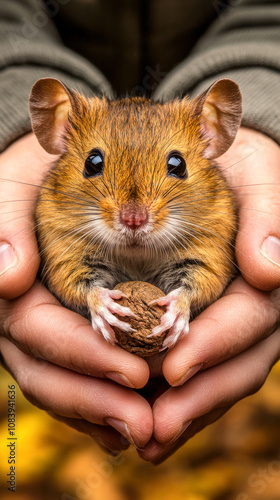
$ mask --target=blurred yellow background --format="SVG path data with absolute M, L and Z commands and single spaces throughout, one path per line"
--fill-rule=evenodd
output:
M 193 438 L 162 465 L 155 467 L 139 459 L 137 453 L 131 449 L 114 458 L 101 451 L 91 438 L 83 435 L 54 420 L 44 412 L 34 407 L 24 399 L 17 385 L 16 414 L 17 454 L 16 461 L 17 486 L 16 493 L 9 492 L 6 481 L 9 470 L 7 440 L 7 397 L 8 385 L 15 383 L 10 375 L 0 368 L 0 500 L 99 500 L 280 500 L 280 362 L 274 368 L 263 388 L 255 395 L 240 402 L 216 423 L 210 426 Z

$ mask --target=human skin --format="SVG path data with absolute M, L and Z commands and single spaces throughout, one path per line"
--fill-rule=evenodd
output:
M 144 387 L 149 377 L 149 366 L 144 360 L 108 343 L 98 335 L 93 335 L 90 323 L 84 318 L 62 307 L 40 282 L 35 281 L 39 263 L 32 211 L 40 183 L 54 157 L 42 150 L 32 133 L 13 143 L 0 157 L 0 178 L 26 182 L 0 182 L 0 241 L 0 301 L 1 327 L 0 348 L 5 366 L 12 373 L 26 397 L 36 405 L 71 426 L 92 436 L 106 449 L 115 451 L 124 449 L 131 443 L 136 445 L 142 458 L 157 463 L 171 454 L 191 436 L 216 419 L 237 401 L 257 390 L 262 385 L 274 363 L 279 359 L 280 345 L 279 323 L 280 309 L 277 288 L 280 284 L 280 239 L 279 217 L 280 149 L 276 143 L 262 134 L 252 130 L 241 128 L 232 147 L 219 161 L 236 195 L 239 212 L 239 230 L 236 242 L 236 256 L 243 277 L 238 277 L 225 292 L 224 296 L 209 307 L 192 322 L 189 335 L 167 354 L 162 366 L 163 375 L 172 387 L 159 397 L 152 408 L 144 398 L 130 389 Z M 188 421 L 193 421 L 185 431 Z
M 280 290 L 278 290 L 280 273 L 279 219 L 280 149 L 278 145 L 266 136 L 250 129 L 241 128 L 233 145 L 228 152 L 219 159 L 219 163 L 236 195 L 239 215 L 239 230 L 236 242 L 236 255 L 240 270 L 244 277 L 239 277 L 228 287 L 223 297 L 210 306 L 191 323 L 189 336 L 176 345 L 167 355 L 163 363 L 163 374 L 172 387 L 156 400 L 153 406 L 154 422 L 154 437 L 140 454 L 144 459 L 157 463 L 162 462 L 196 433 L 225 413 L 234 403 L 258 390 L 263 384 L 273 365 L 280 359 Z

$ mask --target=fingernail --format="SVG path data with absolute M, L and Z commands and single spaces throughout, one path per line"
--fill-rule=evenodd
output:
M 98 436 L 92 436 L 101 449 L 110 454 L 114 456 L 117 456 L 121 454 L 121 450 L 118 450 L 112 449 L 112 444 L 104 440 Z
M 269 260 L 274 263 L 278 265 L 280 265 L 280 239 L 274 236 L 268 236 L 263 242 L 261 248 L 261 253 Z
M 172 384 L 173 388 L 174 387 L 182 385 L 189 379 L 194 375 L 202 368 L 203 364 L 204 363 L 200 363 L 189 368 L 185 373 L 179 380 Z
M 15 255 L 13 249 L 11 245 L 7 243 L 0 243 L 0 273 L 2 273 L 6 271 L 15 261 Z
M 106 423 L 114 428 L 119 432 L 134 446 L 138 449 L 141 449 L 135 442 L 133 439 L 127 424 L 123 421 L 115 418 L 109 417 L 108 416 L 105 420 Z
M 126 387 L 134 388 L 134 386 L 131 382 L 124 374 L 117 372 L 108 372 L 104 375 L 108 378 L 121 385 L 128 386 Z
M 192 420 L 188 420 L 190 421 L 185 422 L 181 427 L 170 440 L 165 444 L 168 445 L 176 441 L 186 430 L 190 425 L 192 422 Z

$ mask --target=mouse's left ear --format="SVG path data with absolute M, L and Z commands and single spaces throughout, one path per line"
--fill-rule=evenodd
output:
M 195 115 L 200 117 L 200 124 L 203 137 L 208 141 L 205 151 L 205 157 L 212 159 L 217 158 L 227 151 L 227 150 L 233 142 L 241 122 L 242 114 L 242 96 L 238 85 L 232 79 L 222 79 L 215 82 L 202 94 L 194 99 L 195 111 Z
M 48 153 L 55 154 L 62 154 L 66 149 L 65 137 L 69 126 L 69 115 L 70 111 L 79 107 L 79 103 L 76 92 L 71 90 L 58 79 L 50 78 L 42 78 L 35 83 L 31 91 L 29 99 L 29 106 L 32 125 L 33 130 L 40 144 Z

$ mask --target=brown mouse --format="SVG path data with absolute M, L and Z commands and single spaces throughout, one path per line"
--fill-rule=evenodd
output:
M 44 78 L 35 83 L 30 94 L 30 111 L 33 129 L 40 143 L 47 152 L 60 155 L 44 181 L 36 208 L 37 231 L 42 260 L 42 275 L 48 287 L 64 305 L 90 318 L 94 329 L 111 342 L 115 341 L 112 325 L 129 332 L 131 328 L 129 324 L 116 318 L 115 314 L 133 316 L 132 312 L 116 303 L 113 299 L 120 298 L 121 292 L 113 289 L 118 282 L 140 280 L 154 284 L 168 295 L 157 300 L 158 304 L 166 306 L 166 313 L 162 316 L 161 324 L 153 329 L 152 336 L 170 329 L 163 348 L 171 347 L 188 332 L 190 318 L 219 297 L 235 273 L 234 244 L 237 227 L 237 220 L 233 196 L 214 160 L 225 152 L 233 142 L 241 120 L 241 95 L 237 84 L 229 79 L 218 80 L 205 92 L 192 100 L 185 98 L 162 103 L 143 98 L 125 98 L 113 100 L 94 96 L 88 99 L 54 79 Z

